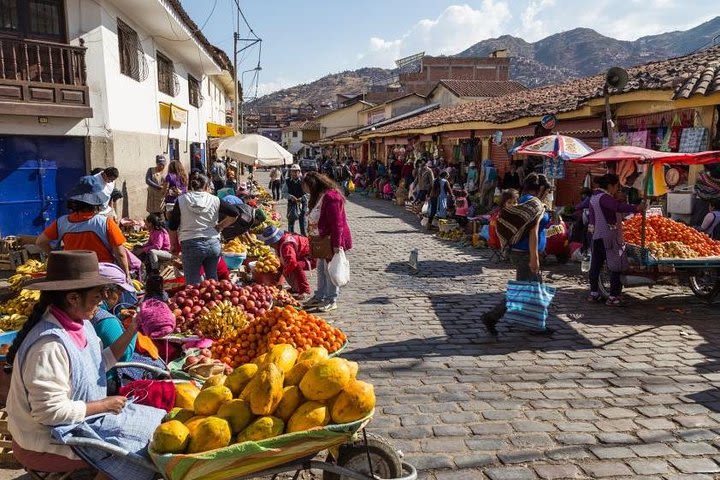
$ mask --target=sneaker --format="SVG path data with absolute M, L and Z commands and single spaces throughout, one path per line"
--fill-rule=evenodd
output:
M 324 313 L 333 311 L 337 309 L 337 305 L 336 302 L 330 302 L 332 303 L 327 303 L 318 307 L 317 310 L 319 312 L 324 312 Z
M 303 303 L 304 308 L 305 307 L 313 307 L 318 306 L 324 303 L 324 301 L 314 296 L 313 296 Z

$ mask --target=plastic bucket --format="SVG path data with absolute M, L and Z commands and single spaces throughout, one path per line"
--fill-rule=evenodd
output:
M 241 254 L 227 253 L 223 253 L 223 257 L 228 268 L 232 270 L 237 269 L 242 266 L 247 256 Z

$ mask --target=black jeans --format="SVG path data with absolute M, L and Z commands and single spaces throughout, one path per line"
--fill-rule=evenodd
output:
M 281 181 L 279 180 L 271 180 L 270 185 L 272 193 L 273 200 L 277 201 L 280 200 L 281 194 Z
M 589 279 L 591 292 L 595 293 L 599 292 L 599 277 L 606 260 L 606 251 L 603 239 L 595 239 L 592 244 L 591 266 L 589 272 Z M 614 297 L 621 295 L 622 291 L 621 272 L 610 272 L 610 295 Z
M 431 197 L 429 200 L 428 223 L 427 227 L 429 230 L 432 226 L 432 223 L 437 213 L 438 205 L 438 197 Z
M 530 268 L 530 256 L 529 252 L 512 250 L 509 255 L 511 263 L 516 270 L 516 281 L 537 282 L 542 282 L 542 278 L 540 274 L 533 273 Z M 494 319 L 496 322 L 503 317 L 506 311 L 506 301 L 504 300 L 490 310 L 486 315 L 490 318 Z

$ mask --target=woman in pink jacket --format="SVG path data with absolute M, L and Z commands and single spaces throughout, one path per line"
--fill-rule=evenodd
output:
M 308 217 L 308 236 L 330 237 L 333 253 L 330 258 L 318 260 L 317 269 L 317 286 L 316 291 L 309 301 L 305 303 L 305 307 L 316 307 L 319 312 L 327 312 L 337 309 L 336 301 L 339 294 L 339 288 L 331 281 L 327 267 L 333 256 L 341 250 L 347 251 L 352 248 L 352 241 L 344 207 L 345 199 L 336 184 L 328 176 L 315 172 L 310 172 L 305 175 L 302 184 L 303 190 L 310 196 L 308 206 L 310 210 Z

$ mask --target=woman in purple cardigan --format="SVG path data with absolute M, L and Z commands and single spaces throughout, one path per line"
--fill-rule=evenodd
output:
M 317 269 L 317 289 L 313 296 L 305 303 L 305 307 L 316 307 L 319 312 L 327 312 L 337 309 L 336 302 L 340 288 L 333 284 L 328 273 L 327 267 L 333 255 L 341 250 L 347 251 L 352 248 L 352 241 L 344 207 L 345 199 L 335 183 L 328 176 L 315 172 L 308 172 L 304 178 L 302 184 L 303 190 L 309 195 L 308 236 L 330 237 L 333 254 L 330 258 L 318 260 Z

